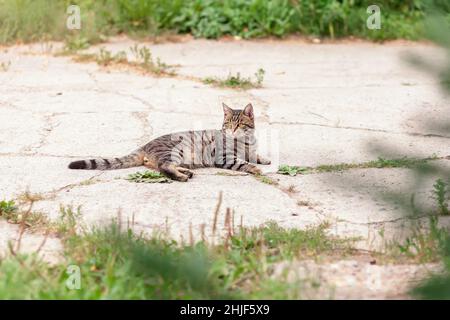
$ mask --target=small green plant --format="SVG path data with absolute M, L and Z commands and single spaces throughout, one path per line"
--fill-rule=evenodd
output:
M 60 206 L 60 214 L 57 220 L 53 222 L 48 224 L 48 230 L 57 233 L 58 235 L 62 235 L 66 237 L 69 235 L 76 235 L 76 229 L 79 224 L 79 220 L 81 219 L 81 212 L 79 206 L 76 211 L 71 207 L 66 207 Z
M 257 83 L 259 87 L 262 86 L 262 83 L 264 79 L 265 74 L 265 70 L 261 68 L 259 68 L 255 74 L 256 79 L 256 83 Z
M 138 62 L 146 66 L 148 66 L 153 65 L 153 61 L 152 56 L 150 49 L 145 46 L 140 47 L 138 46 L 140 45 L 136 44 L 134 46 L 130 47 L 130 50 L 133 55 Z
M 175 73 L 169 69 L 172 67 L 162 61 L 158 57 L 155 64 L 150 49 L 145 46 L 140 47 L 136 44 L 129 49 L 134 56 L 136 61 L 136 65 L 142 68 L 147 71 L 149 71 L 158 75 L 161 74 L 175 75 Z
M 75 53 L 75 52 L 89 48 L 90 44 L 87 38 L 80 36 L 73 36 L 75 37 L 70 37 L 66 38 L 65 42 L 64 51 L 70 53 Z
M 126 63 L 128 62 L 126 52 L 124 51 L 120 51 L 115 54 L 112 54 L 112 52 L 103 48 L 102 47 L 95 57 L 96 63 L 102 66 L 107 66 L 113 63 Z M 84 55 L 87 59 L 91 57 L 90 55 Z
M 0 202 L 0 216 L 5 216 L 17 211 L 17 208 L 14 201 L 12 200 L 8 201 L 4 200 Z
M 223 87 L 238 88 L 242 89 L 261 88 L 264 77 L 265 71 L 261 68 L 255 73 L 256 79 L 256 83 L 249 77 L 242 77 L 238 71 L 235 76 L 229 73 L 226 79 L 222 79 L 215 77 L 208 77 L 203 79 L 203 83 Z
M 5 72 L 6 72 L 10 69 L 11 63 L 11 61 L 6 61 L 8 62 L 1 62 L 0 65 L 0 71 Z
M 158 172 L 150 171 L 148 170 L 144 172 L 137 172 L 133 174 L 130 174 L 126 179 L 126 180 L 138 183 L 170 183 L 173 181 L 172 180 L 163 175 Z
M 298 174 L 304 173 L 308 172 L 309 169 L 306 167 L 293 166 L 285 165 L 281 165 L 278 170 L 278 173 L 286 175 L 295 176 Z
M 48 223 L 48 219 L 46 215 L 40 212 L 35 212 L 31 211 L 31 207 L 28 211 L 20 211 L 18 207 L 16 206 L 15 202 L 11 200 L 12 201 L 0 201 L 0 216 L 7 220 L 9 223 L 16 224 L 22 224 L 26 227 L 38 228 L 43 226 Z
M 106 66 L 110 64 L 113 60 L 113 58 L 112 53 L 104 48 L 101 48 L 97 55 L 96 56 L 96 63 L 102 66 Z
M 11 65 L 11 61 L 6 61 L 8 62 L 1 62 L 0 65 L 0 71 L 5 72 L 7 72 L 9 69 Z
M 257 179 L 263 183 L 271 185 L 278 185 L 278 182 L 275 180 L 267 176 L 261 175 L 255 177 L 257 178 Z
M 402 257 L 412 261 L 423 263 L 435 262 L 440 259 L 444 248 L 446 239 L 448 235 L 448 228 L 438 226 L 438 216 L 430 216 L 428 222 L 428 226 L 423 225 L 420 223 L 415 223 L 411 229 L 411 233 L 408 237 L 401 241 L 394 240 L 386 242 L 385 249 L 384 258 L 391 258 L 398 262 Z M 380 236 L 384 237 L 384 229 L 380 232 Z
M 437 201 L 438 207 L 438 213 L 441 215 L 450 215 L 450 212 L 448 206 L 448 197 L 450 197 L 446 194 L 449 193 L 450 194 L 448 190 L 448 185 L 442 179 L 438 179 L 433 186 L 434 187 L 433 194 L 433 198 Z
M 127 63 L 128 61 L 127 55 L 125 51 L 121 50 L 123 51 L 118 51 L 113 57 L 114 62 L 121 63 Z

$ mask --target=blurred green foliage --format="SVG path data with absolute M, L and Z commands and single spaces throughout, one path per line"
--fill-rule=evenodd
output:
M 341 239 L 327 235 L 329 224 L 323 224 L 303 230 L 284 229 L 273 223 L 253 228 L 242 227 L 228 234 L 226 238 L 216 245 L 206 241 L 179 243 L 166 237 L 163 231 L 150 236 L 135 233 L 129 228 L 121 228 L 117 222 L 107 227 L 81 231 L 65 230 L 61 233 L 64 250 L 63 260 L 51 266 L 35 256 L 11 255 L 0 258 L 0 299 L 228 299 L 232 298 L 269 299 L 299 298 L 299 288 L 295 280 L 287 284 L 282 276 L 278 278 L 272 277 L 273 268 L 282 261 L 331 255 L 337 250 L 350 252 L 354 239 Z M 81 287 L 73 291 L 66 286 L 69 276 L 66 271 L 69 265 L 80 267 Z
M 409 59 L 420 68 L 432 74 L 439 79 L 443 90 L 446 94 L 450 95 L 450 20 L 447 13 L 450 8 L 450 2 L 446 1 L 442 1 L 441 7 L 431 7 L 432 15 L 425 21 L 426 31 L 426 36 L 432 41 L 440 46 L 445 50 L 447 59 L 445 63 L 440 65 L 436 65 L 431 61 L 425 60 L 415 56 Z M 444 269 L 443 273 L 432 277 L 414 289 L 412 293 L 419 298 L 428 299 L 450 299 L 450 235 L 447 231 L 446 237 L 441 242 L 441 252 Z M 447 186 L 450 179 L 450 170 L 442 171 L 443 180 L 438 180 L 434 186 L 436 196 L 441 214 L 448 215 L 448 206 L 447 202 L 450 197 L 446 196 L 447 192 Z M 447 133 L 450 133 L 450 123 L 443 126 Z M 444 7 L 447 11 L 439 10 Z
M 154 35 L 163 32 L 190 33 L 197 37 L 214 38 L 226 35 L 231 35 L 246 38 L 269 36 L 281 37 L 293 33 L 321 37 L 334 37 L 353 36 L 377 40 L 393 39 L 397 38 L 418 39 L 424 35 L 423 17 L 429 12 L 432 5 L 437 6 L 445 13 L 448 21 L 450 16 L 448 1 L 436 0 L 376 1 L 381 10 L 381 30 L 369 30 L 366 26 L 368 2 L 355 0 L 327 0 L 313 1 L 289 0 L 141 0 L 0 0 L 0 42 L 4 43 L 17 40 L 30 41 L 44 38 L 61 39 L 74 32 L 65 29 L 66 8 L 70 4 L 78 4 L 81 8 L 83 26 L 81 32 L 91 41 L 100 40 L 102 35 L 118 34 L 123 32 L 150 35 Z

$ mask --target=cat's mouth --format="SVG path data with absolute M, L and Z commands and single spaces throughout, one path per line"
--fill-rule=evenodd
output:
M 246 134 L 244 130 L 240 129 L 235 130 L 230 129 L 226 130 L 226 132 L 227 134 L 232 136 L 235 137 L 241 137 L 246 135 L 244 134 Z

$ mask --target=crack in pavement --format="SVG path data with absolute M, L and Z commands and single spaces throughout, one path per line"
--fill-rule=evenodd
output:
M 45 126 L 42 128 L 43 132 L 39 135 L 41 136 L 40 141 L 36 144 L 38 145 L 32 145 L 26 146 L 21 149 L 19 153 L 30 153 L 30 151 L 32 155 L 36 155 L 38 149 L 39 149 L 45 145 L 47 139 L 50 135 L 54 129 L 60 125 L 60 122 L 54 122 L 54 117 L 58 114 L 54 113 L 49 113 L 51 114 L 44 115 Z M 34 152 L 31 150 L 35 150 Z
M 143 143 L 147 143 L 150 141 L 153 134 L 153 128 L 150 124 L 149 120 L 149 116 L 150 116 L 148 112 L 132 112 L 132 116 L 136 118 L 141 124 L 143 132 L 143 134 L 141 138 L 140 138 L 142 145 Z
M 43 201 L 44 200 L 46 200 L 51 199 L 57 196 L 57 194 L 63 191 L 70 190 L 77 187 L 83 186 L 87 181 L 91 181 L 106 173 L 103 171 L 98 173 L 97 173 L 87 179 L 85 179 L 76 183 L 69 184 L 59 188 L 51 190 L 51 191 L 42 192 L 38 193 L 44 197 Z M 107 182 L 111 182 L 109 181 L 104 181 Z
M 423 218 L 430 217 L 430 214 L 404 216 L 392 219 L 383 220 L 366 222 L 356 222 L 344 219 L 339 218 L 337 214 L 325 213 L 322 209 L 316 208 L 317 204 L 308 206 L 306 208 L 312 211 L 316 214 L 321 217 L 326 221 L 333 221 L 334 224 L 345 223 L 353 225 L 370 226 L 381 226 L 390 223 L 395 223 L 400 221 L 411 220 L 418 220 Z M 291 200 L 295 201 L 296 207 L 305 207 L 297 203 L 300 199 L 295 198 L 295 192 L 291 192 L 286 188 L 277 183 L 278 184 L 269 184 L 274 188 L 287 195 Z M 258 179 L 255 180 L 259 181 Z
M 338 218 L 336 218 L 336 222 L 339 223 L 346 223 L 354 225 L 370 226 L 373 225 L 383 225 L 387 223 L 395 223 L 400 221 L 409 220 L 420 220 L 420 219 L 429 217 L 434 216 L 439 216 L 437 215 L 424 214 L 420 215 L 407 215 L 402 217 L 386 220 L 375 221 L 365 222 L 356 222 Z
M 435 138 L 450 139 L 450 136 L 441 135 L 437 134 L 429 134 L 414 132 L 406 132 L 408 131 L 402 132 L 395 131 L 380 129 L 376 129 L 360 127 L 344 126 L 338 126 L 323 124 L 314 123 L 306 122 L 294 122 L 286 121 L 288 122 L 280 121 L 273 121 L 268 123 L 271 125 L 282 125 L 315 126 L 324 127 L 336 129 L 353 130 L 364 131 L 393 134 L 400 135 L 416 136 L 430 138 Z

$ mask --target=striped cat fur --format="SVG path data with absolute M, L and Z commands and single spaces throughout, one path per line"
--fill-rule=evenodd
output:
M 134 167 L 143 165 L 151 169 L 156 170 L 174 180 L 186 182 L 194 175 L 190 169 L 206 167 L 214 167 L 246 172 L 257 175 L 261 173 L 260 169 L 256 167 L 255 163 L 269 165 L 270 161 L 259 156 L 256 151 L 255 123 L 253 107 L 250 103 L 242 110 L 233 110 L 223 103 L 224 118 L 221 130 L 204 130 L 180 132 L 161 136 L 153 140 L 130 154 L 120 158 L 80 160 L 69 164 L 70 169 L 108 170 Z

